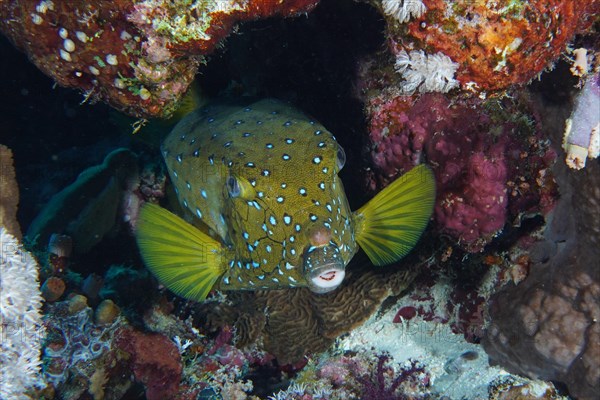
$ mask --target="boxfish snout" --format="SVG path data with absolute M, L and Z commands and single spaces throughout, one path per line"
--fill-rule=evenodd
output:
M 327 293 L 337 288 L 343 281 L 345 274 L 345 265 L 339 249 L 332 241 L 328 243 L 319 245 L 312 245 L 304 252 L 304 274 L 309 287 L 313 292 L 320 293 Z

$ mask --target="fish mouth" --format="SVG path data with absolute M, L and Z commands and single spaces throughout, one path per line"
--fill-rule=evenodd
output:
M 337 288 L 342 282 L 345 276 L 345 264 L 342 259 L 338 247 L 329 243 L 328 245 L 316 247 L 312 246 L 306 251 L 304 259 L 304 273 L 310 290 L 316 293 L 327 293 Z

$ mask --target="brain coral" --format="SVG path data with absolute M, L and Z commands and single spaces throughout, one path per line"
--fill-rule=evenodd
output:
M 375 312 L 387 297 L 399 294 L 410 284 L 416 275 L 416 268 L 408 268 L 395 267 L 364 272 L 351 269 L 343 286 L 333 292 L 325 294 L 316 294 L 305 288 L 267 291 L 229 293 L 227 298 L 233 301 L 233 306 L 227 306 L 221 303 L 207 303 L 201 306 L 201 313 L 206 316 L 213 328 L 226 324 L 235 325 L 237 334 L 237 345 L 242 346 L 252 343 L 261 337 L 265 350 L 276 356 L 281 365 L 300 361 L 308 354 L 325 350 L 331 345 L 336 337 L 347 332 L 364 322 L 371 314 Z

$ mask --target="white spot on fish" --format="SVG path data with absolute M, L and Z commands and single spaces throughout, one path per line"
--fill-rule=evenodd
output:
M 67 38 L 63 42 L 63 46 L 65 50 L 69 52 L 73 52 L 75 49 L 75 44 L 72 40 Z
M 65 49 L 60 49 L 59 54 L 60 52 L 60 57 L 65 61 L 69 62 L 72 60 L 71 57 L 70 53 L 64 50 Z

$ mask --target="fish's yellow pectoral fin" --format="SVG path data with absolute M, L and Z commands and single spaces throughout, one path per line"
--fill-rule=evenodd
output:
M 143 259 L 146 265 L 163 284 L 172 291 L 181 296 L 192 300 L 201 301 L 205 299 L 217 280 L 225 271 L 225 263 L 223 259 L 224 249 L 221 243 L 202 232 L 179 217 L 164 209 L 154 204 L 146 203 L 140 210 L 136 231 L 136 239 Z
M 354 213 L 356 224 L 356 240 L 372 262 L 376 265 L 384 265 L 392 263 L 404 257 L 416 244 L 430 219 L 435 201 L 435 181 L 433 173 L 430 168 L 425 165 L 419 165 L 397 179 L 379 193 L 366 204 Z

